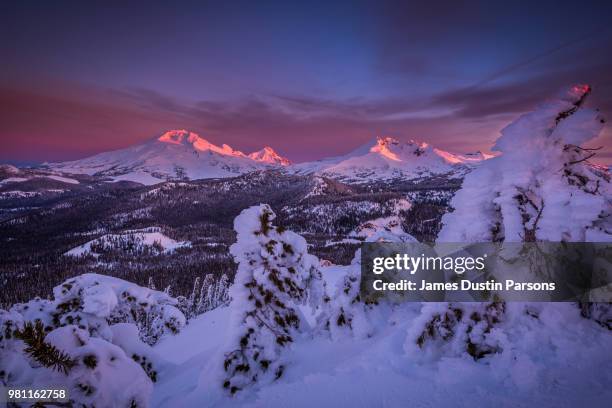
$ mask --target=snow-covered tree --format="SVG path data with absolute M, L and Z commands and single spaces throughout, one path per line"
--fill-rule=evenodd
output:
M 365 304 L 360 294 L 361 276 L 361 249 L 358 249 L 351 263 L 347 268 L 347 273 L 339 282 L 328 306 L 324 308 L 320 320 L 325 317 L 324 328 L 329 330 L 333 339 L 338 339 L 347 335 L 353 335 L 359 338 L 370 337 L 373 333 L 373 328 L 368 313 L 372 306 Z M 393 230 L 386 228 L 371 231 L 364 242 L 388 242 L 399 243 L 418 242 L 414 237 L 407 233 L 399 227 Z
M 200 311 L 201 305 L 203 301 L 202 294 L 206 287 L 207 283 L 206 278 L 202 283 L 200 286 L 200 277 L 196 277 L 193 285 L 191 293 L 189 297 L 179 296 L 177 298 L 178 303 L 177 305 L 178 309 L 182 312 L 188 321 L 196 316 L 200 314 L 205 310 Z M 208 274 L 206 277 L 207 279 L 209 276 L 212 280 L 212 275 Z
M 229 287 L 229 280 L 226 274 L 221 275 L 216 281 L 212 272 L 205 275 L 203 280 L 200 280 L 200 277 L 196 277 L 189 297 L 177 296 L 178 303 L 178 307 L 188 320 L 221 306 L 226 306 L 229 301 L 229 297 L 228 293 Z
M 413 324 L 407 339 L 405 347 L 406 351 L 412 352 L 414 348 L 424 350 L 426 354 L 435 356 L 443 351 L 447 354 L 460 355 L 465 352 L 476 360 L 502 350 L 493 329 L 501 320 L 507 305 L 503 302 L 489 302 L 487 303 L 426 303 L 421 310 L 419 318 Z
M 584 241 L 607 242 L 612 241 L 612 228 L 609 217 L 611 209 L 610 176 L 606 169 L 591 164 L 588 160 L 594 156 L 597 149 L 586 148 L 584 144 L 596 138 L 602 129 L 604 120 L 598 111 L 585 108 L 584 103 L 591 90 L 587 85 L 575 86 L 555 100 L 548 102 L 532 112 L 522 116 L 503 130 L 494 147 L 502 155 L 486 161 L 466 177 L 462 186 L 450 204 L 454 210 L 443 217 L 443 226 L 438 237 L 438 242 L 482 242 L 489 241 L 522 242 L 549 241 L 558 242 Z
M 214 287 L 214 276 L 211 274 L 207 274 L 204 279 L 200 290 L 199 299 L 198 297 L 197 313 L 200 314 L 212 309 L 212 298 Z
M 226 305 L 229 301 L 229 280 L 226 274 L 223 274 L 216 283 L 214 290 L 214 299 L 212 303 L 213 304 L 212 309 L 222 305 Z
M 153 344 L 166 334 L 177 334 L 185 324 L 185 316 L 175 307 L 178 301 L 164 293 L 139 286 L 121 279 L 97 274 L 84 274 L 70 279 L 53 289 L 55 299 L 49 300 L 37 298 L 25 303 L 14 305 L 10 310 L 22 316 L 24 321 L 41 321 L 48 330 L 73 324 L 89 332 L 92 336 L 110 339 L 112 335 L 110 328 L 111 324 L 123 322 L 133 323 L 137 325 L 141 339 L 149 344 Z
M 200 290 L 200 277 L 195 277 L 194 284 L 191 293 L 187 300 L 187 310 L 186 319 L 190 319 L 196 315 L 196 311 L 198 303 Z
M 306 241 L 299 235 L 272 225 L 275 215 L 268 205 L 263 204 L 243 210 L 233 223 L 237 234 L 237 242 L 231 246 L 230 251 L 238 264 L 235 280 L 230 289 L 233 343 L 230 351 L 225 356 L 224 365 L 225 377 L 223 385 L 232 394 L 256 382 L 274 381 L 283 374 L 286 362 L 283 351 L 291 344 L 302 326 L 302 318 L 297 306 L 304 303 L 307 298 L 307 285 L 318 265 L 318 258 L 308 254 Z
M 141 341 L 139 337 L 152 342 L 167 332 L 178 332 L 185 322 L 184 316 L 174 307 L 176 301 L 163 293 L 151 290 L 116 278 L 93 274 L 85 274 L 68 280 L 54 289 L 54 300 L 36 298 L 29 302 L 15 305 L 8 311 L 0 310 L 0 381 L 5 385 L 30 386 L 40 388 L 51 385 L 63 385 L 69 388 L 72 403 L 81 406 L 112 406 L 141 407 L 146 406 L 161 365 L 165 364 L 162 358 L 155 353 L 151 347 Z
M 597 110 L 584 108 L 584 103 L 592 88 L 586 85 L 577 85 L 553 100 L 522 116 L 503 130 L 494 147 L 502 155 L 486 161 L 465 177 L 463 185 L 451 202 L 452 211 L 444 215 L 442 229 L 438 236 L 437 242 L 535 242 L 539 241 L 568 242 L 584 241 L 607 242 L 612 241 L 610 176 L 608 170 L 590 163 L 597 150 L 583 146 L 598 136 L 605 122 Z M 431 306 L 425 306 L 423 320 L 410 340 L 422 348 L 439 341 L 460 342 L 465 350 L 476 359 L 497 350 L 489 337 L 492 327 L 504 319 L 505 306 L 499 298 L 497 302 L 469 304 L 442 304 L 442 308 Z M 592 306 L 586 305 L 582 309 L 584 316 L 594 315 L 602 325 L 611 320 L 609 305 Z
M 159 377 L 159 371 L 168 364 L 166 360 L 156 352 L 154 348 L 143 342 L 139 338 L 139 331 L 137 326 L 131 323 L 118 323 L 112 325 L 110 328 L 112 332 L 112 344 L 119 346 L 126 354 L 130 358 L 140 365 L 152 382 L 157 382 Z
M 38 378 L 32 383 L 38 386 L 42 384 L 55 384 L 59 382 L 68 388 L 70 399 L 80 406 L 90 407 L 101 406 L 136 407 L 147 407 L 153 388 L 152 383 L 149 377 L 133 359 L 127 356 L 121 348 L 103 339 L 96 337 L 91 337 L 88 332 L 73 325 L 69 325 L 54 330 L 45 336 L 43 343 L 52 347 L 71 359 L 72 363 L 65 372 L 57 372 L 50 374 L 48 369 L 44 370 L 37 370 L 36 374 Z
M 224 306 L 228 304 L 229 300 L 228 289 L 229 291 L 229 280 L 226 274 L 222 274 L 222 276 L 216 280 L 213 274 L 206 274 L 202 281 L 199 276 L 195 278 L 191 293 L 189 297 L 179 296 L 177 298 L 178 303 L 177 307 L 186 317 L 189 320 L 201 314 L 214 309 L 220 306 Z
M 361 268 L 361 257 L 360 250 L 358 250 L 345 275 L 338 283 L 335 292 L 330 300 L 330 304 L 326 311 L 326 315 L 321 317 L 325 319 L 324 324 L 324 328 L 329 330 L 330 334 L 333 339 L 338 339 L 344 336 L 356 335 L 358 337 L 367 337 L 372 334 L 372 327 L 368 320 L 366 306 L 362 301 L 360 294 Z
M 99 337 L 92 337 L 88 332 L 73 325 L 67 325 L 50 331 L 40 320 L 24 322 L 17 312 L 0 311 L 0 323 L 4 329 L 0 340 L 0 384 L 8 386 L 43 388 L 60 385 L 67 388 L 71 404 L 86 407 L 102 406 L 147 407 L 152 391 L 151 380 L 135 360 L 128 355 L 125 349 Z M 136 330 L 131 339 L 123 336 L 120 341 L 147 347 L 138 340 Z
M 608 303 L 581 302 L 579 305 L 581 310 L 581 315 L 586 318 L 591 319 L 609 330 L 612 330 L 612 304 Z
M 15 311 L 0 310 L 0 384 L 5 386 L 11 384 L 17 384 L 28 381 L 29 364 L 23 351 L 24 347 L 23 343 L 16 338 L 16 332 L 23 328 L 24 322 L 23 316 Z
M 138 326 L 141 339 L 149 344 L 154 344 L 164 335 L 178 333 L 185 325 L 185 317 L 176 307 L 177 300 L 164 293 L 148 289 L 117 278 L 94 274 L 83 274 L 69 280 L 54 289 L 56 311 L 53 315 L 56 327 L 68 324 L 75 324 L 87 330 L 97 337 L 110 338 L 109 324 L 124 322 L 134 323 Z

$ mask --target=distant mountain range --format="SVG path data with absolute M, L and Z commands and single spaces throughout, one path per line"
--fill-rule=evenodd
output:
M 194 133 L 184 130 L 171 130 L 149 141 L 123 149 L 102 153 L 80 160 L 45 164 L 50 170 L 64 173 L 106 177 L 116 181 L 131 181 L 149 185 L 169 180 L 189 180 L 233 177 L 255 171 L 276 169 L 289 174 L 315 174 L 352 183 L 361 183 L 374 180 L 417 179 L 438 175 L 462 176 L 473 166 L 491 156 L 479 152 L 471 154 L 456 154 L 437 149 L 425 143 L 415 141 L 401 142 L 390 137 L 378 138 L 345 155 L 305 163 L 293 164 L 269 146 L 248 155 L 227 145 L 217 146 Z
M 379 137 L 374 140 L 345 155 L 291 166 L 290 170 L 303 174 L 314 173 L 351 183 L 361 183 L 376 180 L 390 180 L 398 178 L 409 179 L 415 179 L 444 174 L 461 176 L 473 166 L 491 157 L 480 152 L 469 154 L 455 154 L 435 148 L 426 143 L 414 141 L 402 142 L 390 137 Z
M 288 160 L 278 155 L 272 148 L 268 147 L 248 155 L 236 150 L 225 144 L 218 146 L 211 143 L 192 132 L 184 130 L 171 130 L 158 137 L 143 143 L 119 150 L 101 153 L 81 160 L 47 164 L 51 169 L 67 173 L 105 176 L 117 181 L 122 180 L 133 181 L 148 185 L 168 180 L 186 180 L 233 177 L 254 171 L 281 167 L 289 164 Z

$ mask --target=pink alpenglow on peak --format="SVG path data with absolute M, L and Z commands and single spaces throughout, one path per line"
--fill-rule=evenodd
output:
M 438 175 L 448 175 L 454 177 L 460 177 L 469 171 L 471 167 L 490 157 L 481 153 L 460 155 L 444 151 L 433 147 L 427 143 L 411 140 L 404 142 L 391 137 L 377 137 L 369 143 L 343 156 L 326 159 L 315 162 L 298 164 L 294 166 L 295 172 L 303 174 L 314 173 L 352 183 L 365 183 L 373 180 L 416 179 Z
M 412 154 L 418 157 L 425 153 L 430 148 L 428 143 L 423 142 L 419 142 L 412 139 L 403 143 L 391 137 L 377 137 L 375 145 L 370 150 L 370 152 L 379 154 L 389 159 L 397 161 L 402 161 L 404 154 Z
M 188 143 L 192 144 L 201 139 L 200 136 L 195 133 L 184 130 L 170 130 L 165 133 L 157 138 L 158 141 L 167 143 L 178 144 L 184 144 Z
M 243 153 L 234 149 L 226 144 L 219 146 L 213 144 L 198 135 L 198 134 L 184 130 L 172 130 L 165 133 L 157 139 L 159 142 L 182 145 L 192 146 L 195 150 L 202 151 L 212 151 L 224 155 L 228 155 L 240 157 L 245 157 L 247 156 Z
M 407 180 L 420 179 L 436 175 L 445 175 L 453 178 L 463 176 L 473 167 L 490 157 L 479 152 L 472 154 L 454 154 L 433 147 L 427 143 L 411 140 L 404 142 L 391 137 L 379 137 L 344 155 L 307 163 L 293 164 L 269 146 L 248 155 L 225 144 L 218 146 L 188 130 L 171 130 L 146 142 L 123 149 L 102 153 L 76 161 L 48 164 L 51 169 L 67 173 L 92 175 L 105 177 L 112 181 L 131 181 L 149 185 L 167 181 L 183 181 L 200 179 L 233 177 L 250 172 L 275 169 L 281 169 L 285 172 L 297 174 L 316 174 L 352 183 L 361 183 L 376 180 L 403 179 Z
M 250 172 L 279 168 L 288 165 L 288 160 L 280 156 L 270 148 L 265 148 L 248 156 L 226 144 L 218 146 L 204 139 L 197 134 L 186 130 L 170 130 L 162 135 L 140 144 L 123 149 L 102 153 L 76 161 L 49 164 L 50 168 L 67 173 L 92 175 L 108 177 L 110 181 L 131 181 L 149 185 L 171 180 L 172 181 L 233 177 Z
M 292 164 L 288 159 L 281 156 L 272 148 L 267 146 L 260 150 L 247 155 L 240 151 L 234 149 L 230 146 L 226 144 L 218 146 L 211 143 L 197 134 L 186 130 L 171 130 L 156 139 L 158 142 L 180 145 L 192 146 L 194 150 L 202 152 L 207 151 L 211 151 L 219 154 L 238 157 L 249 158 L 255 161 L 267 164 L 285 166 Z
M 274 150 L 271 147 L 267 146 L 262 149 L 256 152 L 249 154 L 248 157 L 256 161 L 264 163 L 275 164 L 283 166 L 287 166 L 291 164 L 289 160 L 281 156 Z

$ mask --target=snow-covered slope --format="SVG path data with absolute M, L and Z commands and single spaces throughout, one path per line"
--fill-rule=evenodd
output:
M 349 182 L 365 182 L 373 180 L 389 180 L 397 178 L 412 179 L 436 175 L 449 174 L 459 176 L 464 174 L 473 166 L 490 157 L 480 152 L 462 155 L 447 152 L 433 147 L 426 143 L 414 141 L 404 142 L 388 137 L 380 137 L 345 155 L 296 165 L 290 169 L 300 174 L 315 173 Z
M 378 138 L 345 155 L 292 165 L 289 160 L 279 155 L 269 146 L 247 155 L 225 144 L 217 146 L 191 132 L 183 130 L 172 130 L 150 141 L 123 149 L 99 154 L 80 160 L 49 164 L 48 168 L 66 173 L 95 175 L 109 177 L 116 181 L 127 180 L 149 185 L 169 180 L 179 180 L 232 177 L 255 171 L 271 169 L 282 169 L 295 174 L 316 174 L 348 182 L 359 183 L 375 180 L 414 179 L 438 175 L 462 176 L 473 166 L 491 156 L 479 152 L 461 155 L 434 148 L 426 143 L 413 141 L 401 142 L 390 137 Z
M 102 251 L 120 250 L 137 254 L 142 253 L 144 247 L 152 247 L 148 250 L 153 253 L 172 252 L 178 248 L 191 246 L 191 242 L 176 241 L 162 233 L 159 228 L 148 228 L 141 230 L 129 230 L 119 234 L 107 234 L 78 246 L 66 252 L 64 255 L 69 256 L 81 256 L 91 254 L 95 256 L 99 255 L 95 248 Z
M 225 144 L 218 146 L 211 143 L 192 132 L 184 130 L 171 130 L 156 138 L 141 144 L 119 150 L 101 153 L 85 159 L 60 163 L 51 163 L 48 167 L 68 173 L 108 176 L 116 180 L 129 180 L 149 185 L 168 180 L 177 180 L 231 177 L 253 171 L 269 169 L 289 165 L 288 160 L 280 156 L 269 147 L 248 155 L 236 150 Z
M 485 361 L 475 361 L 465 353 L 438 358 L 424 355 L 408 338 L 418 324 L 420 304 L 404 304 L 393 310 L 380 310 L 376 320 L 376 334 L 368 339 L 348 338 L 335 341 L 321 337 L 297 339 L 291 351 L 291 364 L 282 378 L 264 387 L 254 387 L 232 397 L 219 386 L 220 357 L 225 350 L 231 313 L 230 308 L 219 308 L 195 318 L 179 335 L 165 338 L 153 349 L 174 364 L 160 373 L 161 381 L 156 383 L 151 402 L 152 407 L 176 406 L 189 407 L 431 407 L 563 407 L 581 406 L 604 407 L 612 396 L 609 386 L 610 372 L 610 335 L 592 322 L 580 317 L 572 304 L 542 304 L 539 321 L 531 318 L 516 304 L 509 305 L 511 318 L 497 330 L 505 345 L 504 352 L 492 356 Z M 347 266 L 332 266 L 322 270 L 329 286 L 335 286 L 346 272 Z
M 21 169 L 8 164 L 0 164 L 0 186 L 11 184 L 21 183 L 33 180 L 42 181 L 47 180 L 51 180 L 63 183 L 71 184 L 75 185 L 80 184 L 79 180 L 73 178 L 63 177 L 61 173 L 56 173 L 45 170 L 29 168 Z

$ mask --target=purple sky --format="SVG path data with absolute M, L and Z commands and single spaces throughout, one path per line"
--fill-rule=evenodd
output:
M 343 153 L 379 135 L 423 140 L 441 148 L 461 152 L 489 149 L 503 126 L 568 84 L 589 83 L 595 89 L 590 103 L 612 118 L 612 2 L 523 2 L 417 2 L 302 2 L 186 2 L 175 5 L 146 2 L 50 2 L 25 1 L 0 3 L 0 162 L 27 163 L 73 159 L 134 144 L 175 128 L 191 129 L 215 144 L 226 143 L 247 153 L 268 144 L 295 162 Z M 608 127 L 595 145 L 606 146 L 598 161 L 612 163 L 612 132 Z

